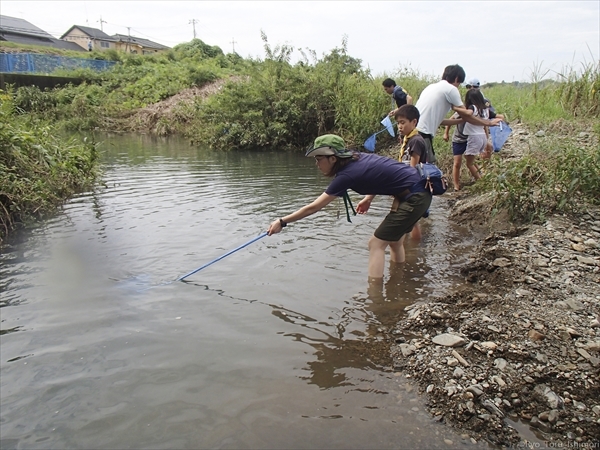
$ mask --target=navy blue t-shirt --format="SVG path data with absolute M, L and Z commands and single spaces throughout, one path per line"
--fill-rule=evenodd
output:
M 341 196 L 349 189 L 363 195 L 397 195 L 414 186 L 421 178 L 419 172 L 415 168 L 391 158 L 374 154 L 360 153 L 360 158 L 343 167 L 336 175 L 325 191 L 328 195 Z
M 484 101 L 489 110 L 490 114 L 489 118 L 492 119 L 497 116 L 496 115 L 495 108 L 492 106 L 490 101 L 486 98 L 484 98 Z
M 402 87 L 396 85 L 392 94 L 392 98 L 395 102 L 398 108 L 403 105 L 407 104 L 407 94 Z

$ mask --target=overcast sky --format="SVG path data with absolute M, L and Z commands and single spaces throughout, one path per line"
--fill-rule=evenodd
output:
M 408 66 L 423 74 L 439 77 L 446 65 L 460 63 L 465 69 L 468 77 L 478 77 L 482 83 L 494 81 L 529 81 L 533 70 L 539 66 L 544 71 L 563 71 L 565 67 L 581 68 L 583 64 L 598 63 L 600 50 L 600 4 L 598 0 L 580 1 L 315 1 L 57 1 L 0 0 L 0 14 L 24 19 L 58 38 L 73 25 L 85 25 L 100 29 L 109 34 L 129 34 L 148 39 L 171 47 L 192 39 L 195 27 L 197 37 L 210 45 L 217 45 L 227 52 L 234 50 L 242 56 L 264 58 L 261 30 L 267 35 L 270 45 L 287 44 L 296 48 L 315 50 L 318 57 L 341 45 L 343 37 L 347 36 L 349 56 L 361 59 L 374 75 L 395 75 L 401 67 Z

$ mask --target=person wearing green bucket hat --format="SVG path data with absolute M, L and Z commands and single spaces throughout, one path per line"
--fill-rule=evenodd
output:
M 376 195 L 392 196 L 395 200 L 393 207 L 376 230 L 368 242 L 369 252 L 368 274 L 370 279 L 383 279 L 385 260 L 385 250 L 389 247 L 392 262 L 402 263 L 405 259 L 403 242 L 405 234 L 409 232 L 429 207 L 432 200 L 431 192 L 420 188 L 415 188 L 421 177 L 417 169 L 389 157 L 374 154 L 357 152 L 347 148 L 343 139 L 339 135 L 327 134 L 316 138 L 313 145 L 306 153 L 306 157 L 314 157 L 318 168 L 324 175 L 333 179 L 324 192 L 312 202 L 295 211 L 272 222 L 267 231 L 269 236 L 280 232 L 290 223 L 296 222 L 321 210 L 336 198 L 346 196 L 348 188 L 365 196 L 358 204 L 356 210 L 358 214 L 366 214 Z
M 339 136 L 332 134 L 326 134 L 316 138 L 312 147 L 307 151 L 306 156 L 335 156 L 339 158 L 348 158 L 353 156 L 354 151 L 347 149 L 344 140 Z

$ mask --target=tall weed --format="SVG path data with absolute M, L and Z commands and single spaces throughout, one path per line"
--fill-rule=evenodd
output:
M 55 128 L 44 123 L 26 116 L 15 116 L 14 109 L 10 107 L 11 98 L 4 95 L 0 114 L 0 241 L 14 229 L 29 224 L 51 212 L 67 198 L 91 184 L 97 175 L 97 153 L 95 143 L 61 139 Z
M 600 114 L 600 62 L 594 63 L 584 64 L 581 72 L 578 72 L 571 67 L 564 68 L 558 75 L 561 82 L 558 87 L 557 93 L 561 101 L 561 105 L 574 117 L 598 117 Z
M 509 121 L 517 120 L 534 124 L 548 123 L 556 120 L 589 119 L 597 118 L 600 113 L 600 62 L 583 64 L 580 71 L 568 66 L 563 68 L 559 73 L 544 69 L 541 64 L 535 64 L 531 76 L 531 83 L 491 83 L 483 87 L 485 94 L 492 102 L 496 110 L 506 115 Z M 547 78 L 550 74 L 555 78 Z
M 488 172 L 472 187 L 479 192 L 493 192 L 496 210 L 506 209 L 514 221 L 537 222 L 542 221 L 550 214 L 556 212 L 572 213 L 577 211 L 587 203 L 600 205 L 600 153 L 597 148 L 580 146 L 563 140 L 548 139 L 530 148 L 521 158 L 514 160 L 504 160 L 500 158 L 493 158 L 488 167 Z
M 189 136 L 193 142 L 204 143 L 219 149 L 304 148 L 319 134 L 343 130 L 349 144 L 360 141 L 366 130 L 371 129 L 373 117 L 361 111 L 361 106 L 376 111 L 377 107 L 370 99 L 375 89 L 367 71 L 362 70 L 360 61 L 347 55 L 344 43 L 311 65 L 305 61 L 293 65 L 289 62 L 292 48 L 284 45 L 271 48 L 263 33 L 267 58 L 263 61 L 257 61 L 247 69 L 245 81 L 227 84 L 220 94 L 198 104 L 195 122 L 198 126 L 190 128 Z

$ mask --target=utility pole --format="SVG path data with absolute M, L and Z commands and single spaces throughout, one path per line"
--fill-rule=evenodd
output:
M 107 23 L 107 22 L 103 20 L 101 16 L 100 17 L 100 18 L 99 22 L 101 27 L 101 31 L 103 31 L 103 23 Z
M 129 52 L 131 51 L 131 47 L 130 44 L 131 40 L 130 29 L 132 27 L 127 27 L 128 31 L 128 39 L 126 47 L 127 51 Z
M 188 22 L 193 25 L 193 38 L 196 39 L 196 33 L 195 24 L 199 22 L 195 19 L 193 19 Z
M 231 42 L 230 42 L 232 45 L 232 50 L 233 48 L 232 52 L 235 53 L 235 44 L 236 42 L 233 37 Z

